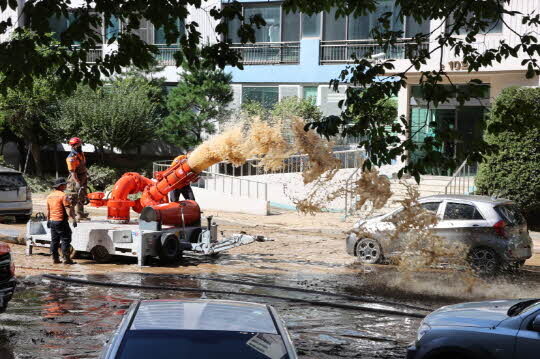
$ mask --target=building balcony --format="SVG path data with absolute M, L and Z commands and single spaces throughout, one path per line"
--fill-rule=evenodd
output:
M 230 48 L 237 51 L 241 57 L 241 63 L 245 65 L 257 65 L 280 64 L 299 64 L 300 60 L 300 42 L 277 42 L 273 43 L 268 42 L 264 43 L 240 44 L 233 44 Z
M 174 57 L 174 54 L 179 51 L 180 51 L 180 47 L 169 47 L 161 46 L 161 47 L 157 45 L 159 53 L 155 55 L 155 57 L 159 65 L 168 66 L 176 66 L 176 61 Z
M 380 45 L 373 40 L 369 39 L 365 40 L 347 40 L 325 41 L 320 41 L 320 64 L 334 64 L 351 63 L 355 61 L 352 58 L 353 54 L 358 60 L 373 55 L 383 53 L 386 55 L 380 60 L 393 59 L 407 59 L 417 54 L 419 49 L 429 49 L 429 43 L 425 43 L 420 45 L 408 42 L 404 38 L 402 43 L 395 44 L 385 51 L 384 47 Z

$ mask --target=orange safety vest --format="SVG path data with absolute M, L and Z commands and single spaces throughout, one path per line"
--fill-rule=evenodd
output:
M 59 221 L 68 220 L 67 216 L 66 207 L 70 207 L 70 202 L 67 195 L 63 191 L 55 190 L 47 196 L 47 201 L 48 219 L 51 221 Z
M 68 171 L 72 172 L 76 172 L 78 175 L 81 174 L 85 174 L 86 172 L 86 159 L 84 153 L 82 152 L 71 151 L 67 158 L 66 159 L 68 170 Z M 80 172 L 84 172 L 85 173 L 80 173 Z

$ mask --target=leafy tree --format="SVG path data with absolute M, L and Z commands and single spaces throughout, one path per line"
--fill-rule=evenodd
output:
M 427 153 L 420 161 L 412 161 L 398 173 L 410 172 L 418 179 L 424 169 L 442 160 L 439 149 L 445 141 L 454 138 L 455 133 L 448 129 L 434 128 L 434 136 L 426 138 L 422 144 L 416 144 L 408 134 L 409 128 L 404 118 L 393 126 L 392 131 L 385 131 L 387 124 L 371 109 L 384 99 L 394 97 L 407 82 L 407 74 L 412 70 L 419 71 L 425 100 L 432 108 L 453 96 L 461 103 L 478 95 L 480 81 L 475 79 L 466 88 L 442 87 L 442 82 L 451 79 L 442 64 L 440 50 L 463 59 L 470 73 L 511 58 L 521 59 L 528 78 L 540 74 L 540 49 L 536 29 L 540 24 L 540 16 L 532 10 L 528 13 L 509 10 L 510 0 L 395 0 L 399 14 L 383 13 L 371 30 L 370 36 L 385 53 L 393 47 L 406 48 L 412 66 L 397 74 L 392 60 L 372 61 L 369 52 L 342 71 L 330 84 L 336 88 L 340 83 L 349 84 L 340 116 L 331 116 L 307 124 L 325 136 L 348 135 L 360 138 L 359 146 L 374 148 L 364 166 L 389 164 L 396 156 L 405 161 L 420 147 Z M 237 18 L 242 24 L 237 33 L 243 43 L 255 40 L 253 27 L 266 24 L 259 15 L 244 19 L 239 1 L 230 1 L 224 8 L 213 8 L 208 13 L 218 24 L 215 29 L 217 42 L 202 44 L 197 22 L 187 20 L 188 8 L 201 8 L 205 3 L 199 0 L 160 1 L 118 0 L 84 0 L 74 14 L 74 22 L 59 37 L 58 53 L 45 63 L 37 56 L 36 45 L 48 47 L 52 41 L 45 35 L 51 31 L 48 19 L 52 16 L 68 15 L 71 0 L 26 1 L 22 13 L 34 37 L 25 41 L 13 40 L 0 44 L 0 51 L 5 77 L 0 82 L 0 91 L 20 85 L 30 88 L 32 80 L 46 74 L 51 67 L 56 68 L 64 89 L 74 89 L 79 81 L 94 87 L 101 84 L 101 78 L 120 72 L 122 68 L 132 64 L 143 69 L 151 64 L 158 48 L 143 41 L 136 34 L 143 18 L 163 29 L 168 43 L 179 41 L 181 49 L 175 55 L 177 65 L 186 64 L 211 68 L 229 65 L 241 67 L 238 53 L 232 50 L 227 22 Z M 359 16 L 376 12 L 378 0 L 357 1 L 337 0 L 284 0 L 282 7 L 286 11 L 300 11 L 309 15 L 334 8 L 336 16 Z M 126 31 L 110 36 L 109 43 L 118 42 L 118 51 L 93 64 L 85 63 L 86 53 L 101 42 L 101 38 L 94 29 L 100 25 L 101 12 L 108 26 L 114 17 L 127 24 Z M 408 16 L 419 24 L 432 19 L 446 21 L 446 28 L 438 27 L 427 33 L 419 33 L 406 40 L 402 31 L 393 30 L 391 18 L 397 16 Z M 473 44 L 496 23 L 503 23 L 505 28 L 514 34 L 518 43 L 512 46 L 504 39 L 493 41 L 484 49 L 478 50 Z M 470 155 L 474 160 L 491 151 L 490 146 L 480 146 Z M 13 0 L 0 0 L 0 9 L 15 8 L 18 3 Z M 0 33 L 5 33 L 14 18 L 0 22 Z M 432 58 L 438 65 L 434 68 L 422 67 Z M 186 34 L 181 34 L 177 26 L 177 20 L 184 24 Z M 429 49 L 422 46 L 428 40 L 432 43 Z M 385 78 L 391 77 L 393 81 L 380 81 Z M 372 145 L 386 142 L 386 146 Z
M 167 98 L 166 105 L 169 114 L 164 120 L 160 133 L 171 143 L 186 149 L 199 144 L 205 134 L 213 134 L 216 130 L 215 124 L 221 122 L 228 117 L 230 112 L 227 107 L 234 97 L 230 84 L 232 75 L 225 73 L 221 70 L 211 70 L 186 67 L 181 79 L 177 86 L 171 90 Z
M 492 145 L 498 145 L 499 151 L 491 154 L 481 166 L 476 181 L 478 192 L 482 194 L 494 195 L 515 200 L 528 216 L 530 224 L 540 225 L 540 88 L 507 88 L 497 97 L 487 122 L 487 128 L 486 141 Z
M 41 149 L 42 146 L 51 143 L 51 139 L 43 128 L 43 124 L 49 119 L 53 117 L 58 105 L 58 94 L 55 89 L 57 79 L 52 76 L 48 76 L 34 79 L 31 88 L 12 89 L 8 89 L 4 96 L 0 96 L 0 122 L 4 122 L 7 128 L 3 132 L 7 138 L 20 140 L 24 138 L 31 153 L 35 169 L 38 175 L 42 176 Z
M 323 117 L 320 109 L 311 100 L 307 99 L 300 99 L 296 97 L 288 97 L 275 104 L 273 108 L 270 113 L 274 118 L 283 119 L 289 118 L 293 116 L 299 117 L 309 121 L 319 121 Z
M 158 113 L 158 101 L 153 97 L 158 91 L 155 85 L 147 80 L 137 77 L 128 77 L 113 80 L 104 87 L 94 90 L 88 86 L 80 85 L 72 95 L 66 98 L 60 103 L 57 117 L 49 122 L 47 128 L 50 134 L 60 142 L 75 135 L 94 145 L 103 153 L 105 148 L 125 150 L 132 149 L 148 142 L 156 137 L 156 130 L 159 126 L 161 119 Z

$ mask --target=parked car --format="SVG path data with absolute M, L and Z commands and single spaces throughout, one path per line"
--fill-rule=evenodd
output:
M 433 228 L 435 234 L 448 241 L 459 241 L 465 244 L 469 251 L 468 256 L 471 266 L 478 271 L 488 274 L 496 273 L 502 266 L 521 267 L 532 254 L 532 241 L 528 232 L 526 220 L 512 201 L 504 199 L 495 199 L 484 196 L 460 195 L 438 195 L 422 198 L 418 201 L 423 208 L 436 214 L 439 220 Z M 369 233 L 369 236 L 359 236 L 353 231 L 346 237 L 346 248 L 348 253 L 357 257 L 362 263 L 379 263 L 386 259 L 402 255 L 403 243 L 399 236 L 396 240 L 391 240 L 389 235 L 395 232 L 395 221 L 403 210 L 401 207 L 385 215 L 358 221 L 354 227 L 358 233 Z
M 535 359 L 539 357 L 540 339 L 540 299 L 530 299 L 526 300 L 502 300 L 482 302 L 465 303 L 443 307 L 425 317 L 421 323 L 417 333 L 416 341 L 408 348 L 407 359 L 486 359 L 490 358 L 507 359 Z
M 12 297 L 16 286 L 15 271 L 14 263 L 13 263 L 11 255 L 11 249 L 6 243 L 0 242 L 0 314 L 6 311 L 8 304 Z
M 297 358 L 293 344 L 283 323 L 273 308 L 267 305 L 244 302 L 213 300 L 143 300 L 133 304 L 125 316 L 116 332 L 103 351 L 101 358 L 105 359 L 174 358 L 228 358 L 243 359 L 247 358 L 262 359 L 290 359 Z
M 31 191 L 24 178 L 21 172 L 8 168 L 0 166 L 0 216 L 5 215 L 15 216 L 17 220 L 25 222 L 29 220 L 32 213 L 32 204 Z

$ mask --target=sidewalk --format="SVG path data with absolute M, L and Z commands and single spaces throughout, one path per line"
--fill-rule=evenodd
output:
M 535 232 L 529 231 L 530 235 L 533 241 L 534 254 L 535 253 L 540 253 L 540 232 Z

